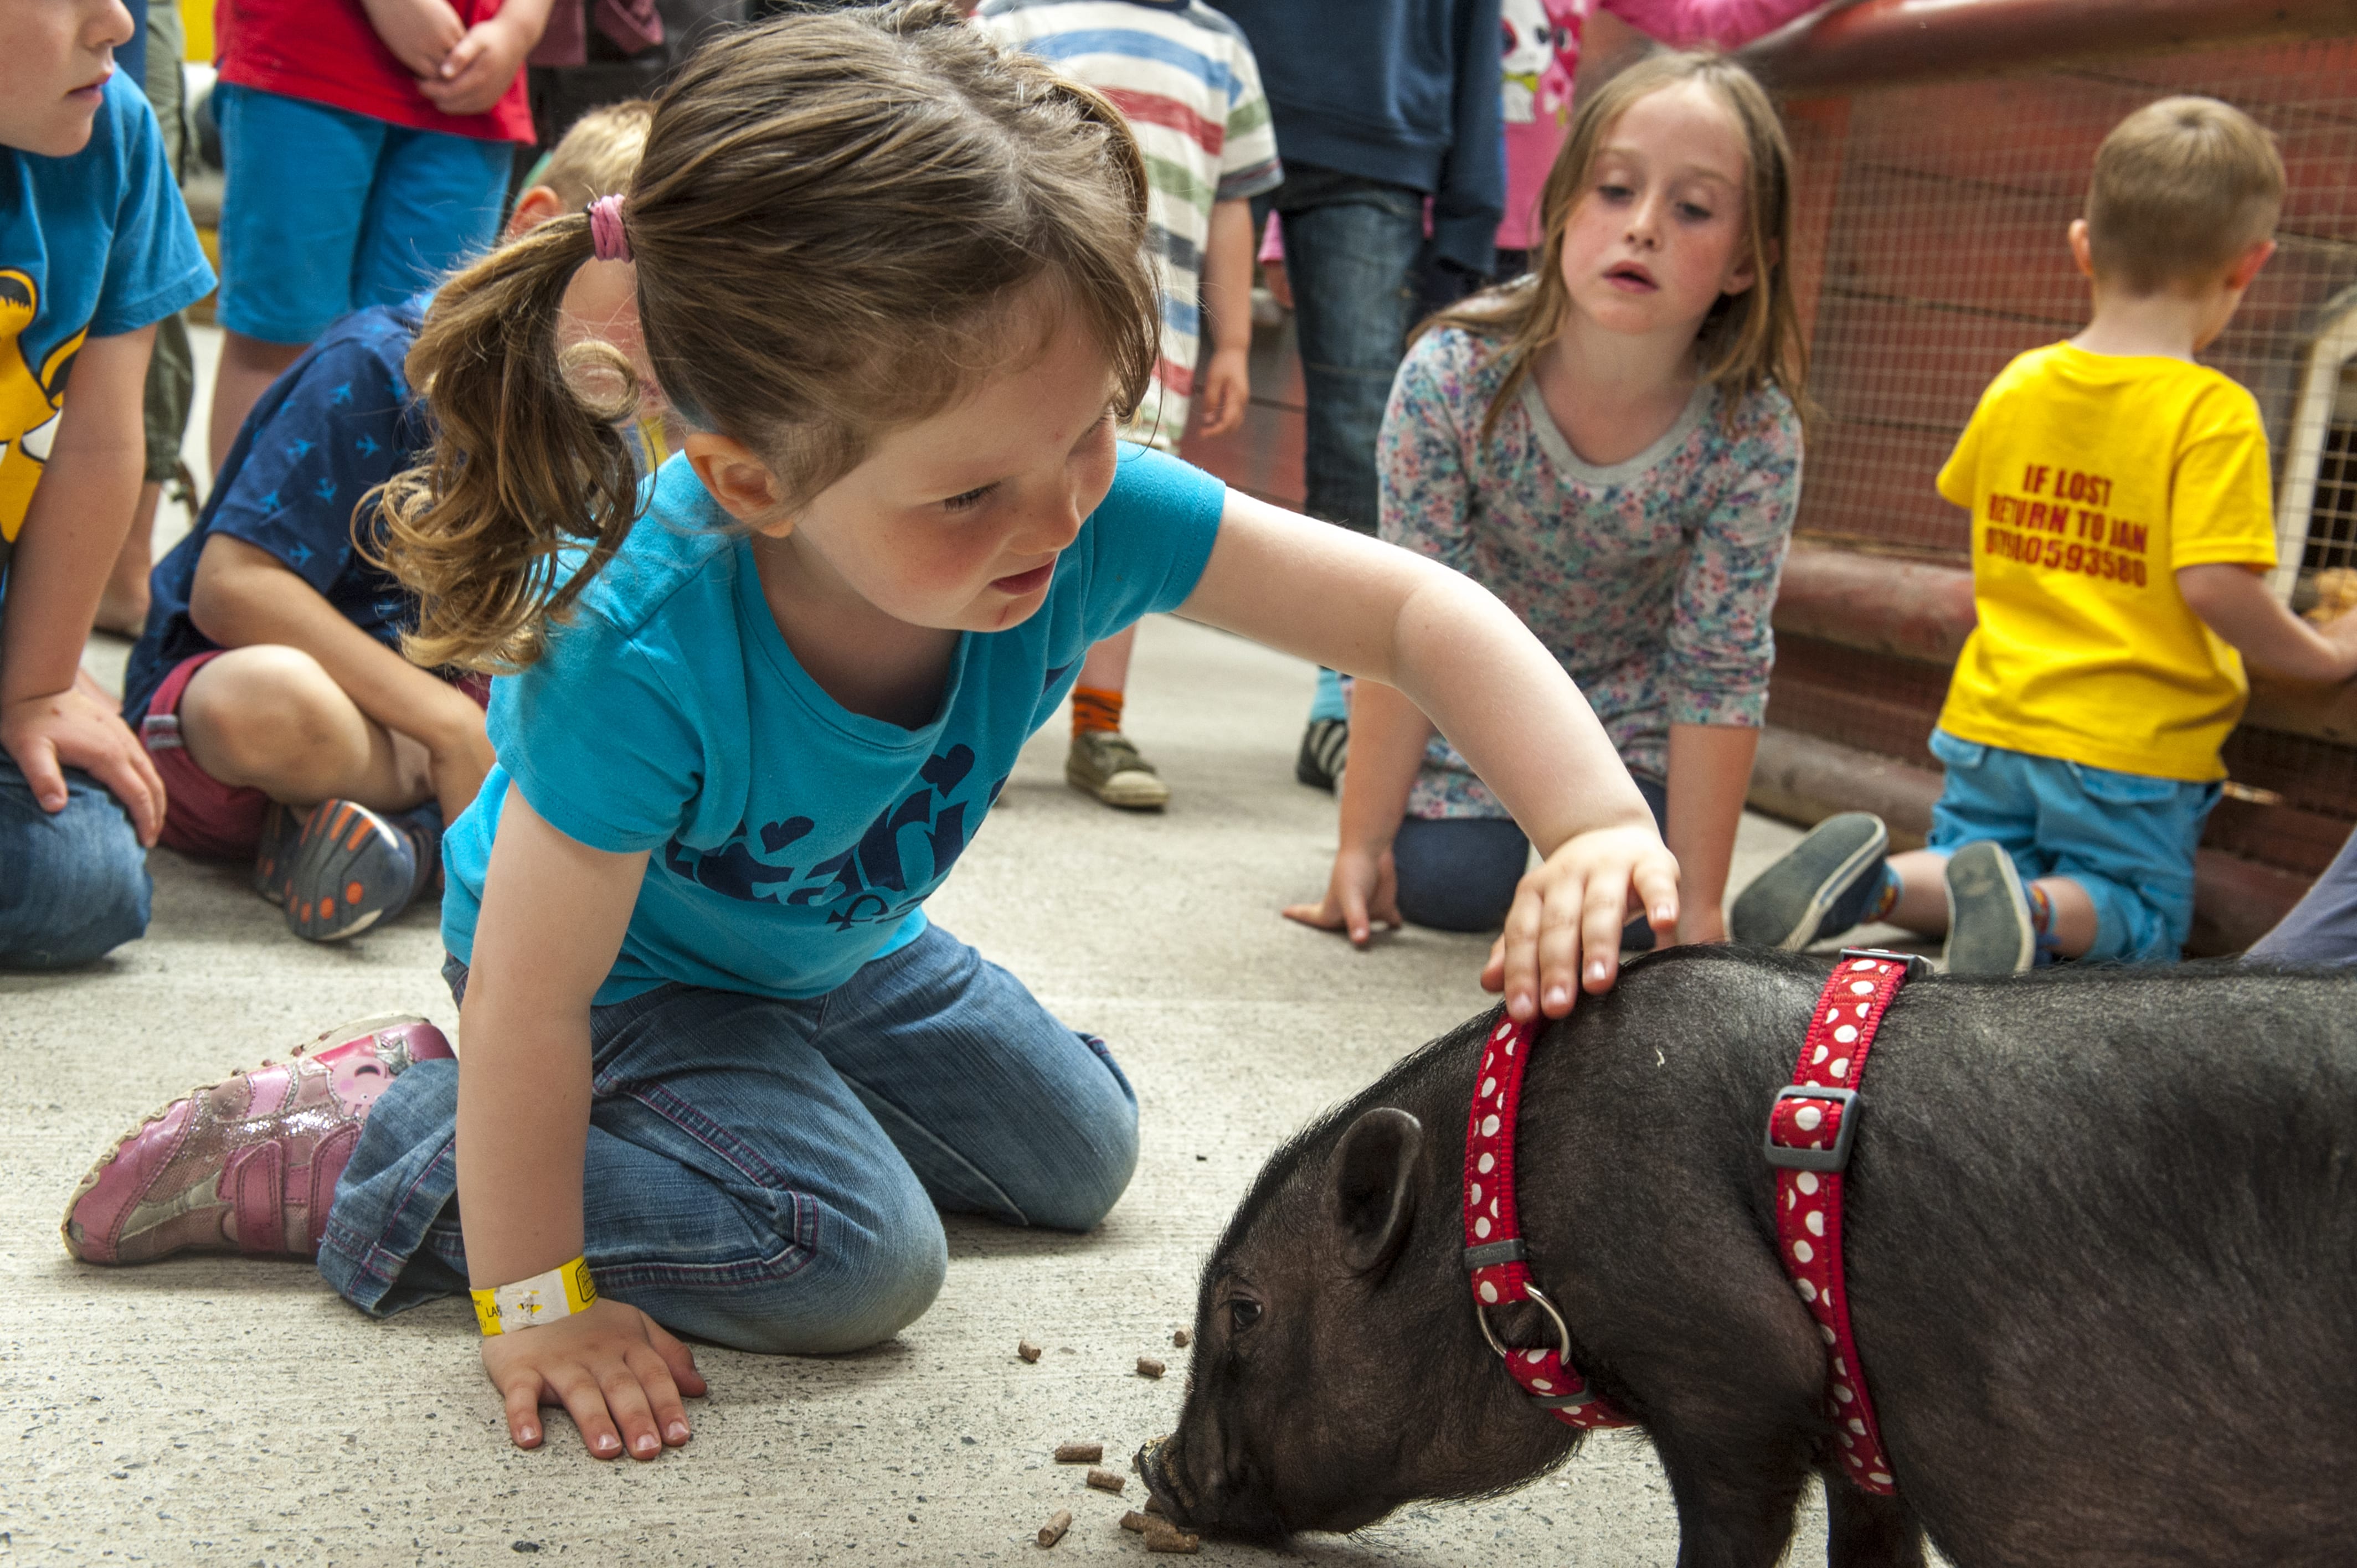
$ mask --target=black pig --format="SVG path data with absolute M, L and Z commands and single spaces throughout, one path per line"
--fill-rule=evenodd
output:
M 1853 1323 L 1900 1494 L 1878 1498 L 1852 1487 L 1832 1464 L 1823 1342 L 1774 1254 L 1773 1175 L 1760 1153 L 1766 1108 L 1791 1073 L 1828 960 L 1689 947 L 1634 963 L 1609 996 L 1584 1001 L 1532 1051 L 1518 1141 L 1520 1201 L 1534 1276 L 1568 1319 L 1576 1367 L 1647 1431 L 1672 1485 L 1686 1568 L 1776 1563 L 1810 1472 L 1826 1477 L 1833 1565 L 1921 1563 L 1925 1533 L 1957 1565 L 2357 1563 L 2357 984 L 2343 977 L 2215 969 L 2061 972 L 2002 981 L 1929 977 L 1909 983 L 1889 1011 L 1867 1069 L 1845 1220 Z M 1415 1498 L 1477 1497 L 1514 1487 L 1565 1460 L 1580 1437 L 1521 1394 L 1479 1332 L 1459 1254 L 1464 1120 L 1488 1015 L 1432 1043 L 1275 1154 L 1236 1213 L 1204 1272 L 1188 1397 L 1176 1434 L 1139 1455 L 1153 1496 L 1189 1529 L 1261 1534 L 1358 1529 Z M 1506 1344 L 1544 1344 L 1544 1318 L 1527 1304 L 1492 1316 Z

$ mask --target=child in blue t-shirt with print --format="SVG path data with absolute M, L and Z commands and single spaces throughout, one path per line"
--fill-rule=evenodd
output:
M 651 1457 L 689 1435 L 682 1398 L 705 1387 L 676 1333 L 769 1353 L 847 1350 L 886 1338 L 926 1310 L 946 1267 L 940 1209 L 1085 1230 L 1119 1198 L 1137 1157 L 1136 1098 L 1103 1042 L 1052 1017 L 1018 981 L 928 921 L 923 906 L 970 842 L 1028 736 L 1056 714 L 1089 647 L 1148 611 L 1173 610 L 1397 686 L 1429 711 L 1544 852 L 1483 975 L 1517 1016 L 1557 1015 L 1613 980 L 1617 935 L 1631 897 L 1664 929 L 1676 918 L 1676 868 L 1602 729 L 1556 663 L 1493 597 L 1437 563 L 1281 511 L 1113 434 L 1148 382 L 1158 339 L 1140 157 L 1117 110 L 1036 59 L 1004 52 L 941 0 L 888 10 L 793 16 L 708 44 L 662 97 L 629 196 L 551 223 L 444 286 L 410 360 L 437 422 L 432 465 L 398 483 L 386 503 L 391 564 L 422 596 L 414 657 L 500 669 L 490 715 L 499 765 L 446 840 L 447 972 L 461 996 L 467 1066 L 389 1051 L 393 1079 L 365 1113 L 307 1058 L 181 1100 L 102 1159 L 72 1200 L 67 1240 L 88 1261 L 135 1262 L 187 1246 L 309 1253 L 345 1297 L 377 1316 L 471 1286 L 515 1443 L 542 1441 L 541 1403 L 565 1403 L 592 1453 Z M 648 360 L 691 434 L 643 489 L 605 408 L 575 394 L 552 325 L 576 273 L 631 266 Z
M 142 393 L 156 322 L 207 294 L 213 282 L 170 172 L 155 116 L 139 90 L 115 71 L 111 54 L 133 37 L 133 19 L 116 0 L 0 0 L 0 967 L 55 968 L 87 962 L 145 931 L 151 895 L 143 846 L 154 843 L 165 806 L 163 785 L 107 695 L 80 671 L 80 658 L 104 584 L 136 506 L 145 461 Z

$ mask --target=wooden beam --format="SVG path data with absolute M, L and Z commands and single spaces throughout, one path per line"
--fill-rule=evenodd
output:
M 2346 36 L 2357 32 L 2357 0 L 1864 0 L 1856 5 L 1817 12 L 1738 52 L 1738 58 L 1773 90 L 1794 95 L 1815 95 L 2205 48 Z

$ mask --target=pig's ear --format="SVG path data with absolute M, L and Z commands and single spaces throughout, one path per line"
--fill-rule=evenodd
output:
M 1379 1276 L 1389 1269 L 1412 1229 L 1425 1167 L 1425 1132 L 1416 1117 L 1402 1110 L 1383 1107 L 1364 1112 L 1345 1133 L 1334 1157 L 1333 1213 L 1339 1227 L 1343 1261 L 1356 1273 Z

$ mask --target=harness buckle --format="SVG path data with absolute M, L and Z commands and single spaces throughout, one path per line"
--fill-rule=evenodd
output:
M 1840 1172 L 1846 1168 L 1854 1144 L 1861 1103 L 1857 1090 L 1846 1088 L 1789 1084 L 1779 1089 L 1771 1103 L 1762 1145 L 1763 1157 L 1770 1166 L 1816 1172 Z M 1776 1111 L 1787 1099 L 1837 1102 L 1842 1107 L 1833 1147 L 1826 1149 L 1798 1147 L 1777 1141 Z
M 1873 959 L 1900 964 L 1905 968 L 1907 980 L 1921 979 L 1931 972 L 1931 962 L 1921 955 L 1869 948 L 1844 948 L 1839 952 L 1839 959 Z

